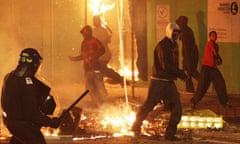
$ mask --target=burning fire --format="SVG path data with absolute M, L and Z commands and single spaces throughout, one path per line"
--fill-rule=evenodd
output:
M 47 127 L 42 127 L 44 128 L 41 128 L 42 133 L 46 136 L 57 137 L 59 132 L 59 129 L 55 129 Z
M 129 131 L 132 125 L 135 120 L 135 112 L 127 105 L 122 106 L 113 108 L 113 109 L 106 108 L 104 112 L 100 112 L 100 114 L 81 114 L 81 120 L 79 124 L 79 127 L 83 129 L 96 131 L 99 130 L 111 133 L 113 135 L 101 136 L 101 134 L 97 134 L 93 137 L 94 134 L 91 136 L 79 138 L 76 137 L 72 140 L 92 139 L 101 138 L 111 136 L 111 137 L 128 136 L 133 136 L 133 132 Z M 104 17 L 106 12 L 116 7 L 117 3 L 117 1 L 113 0 L 88 0 L 88 7 L 92 10 L 92 14 L 95 15 L 101 15 L 101 16 L 103 23 L 106 23 Z M 129 66 L 122 62 L 122 68 L 120 68 L 119 73 L 127 79 L 132 79 L 134 75 L 134 80 L 138 80 L 138 71 L 137 69 L 133 72 L 130 67 L 132 66 L 130 64 Z M 59 129 L 55 130 L 56 129 L 43 128 L 42 130 L 45 136 L 58 136 L 59 132 L 60 132 Z M 121 15 L 120 21 L 118 27 L 120 40 L 120 44 L 119 44 L 121 48 L 123 47 L 122 34 L 122 25 L 123 25 L 122 21 L 125 16 L 122 14 Z M 119 1 L 119 2 L 121 6 L 120 11 L 123 13 L 122 9 L 123 1 Z M 123 53 L 122 55 L 123 59 L 124 59 Z
M 108 27 L 105 17 L 105 13 L 106 13 L 115 8 L 117 4 L 123 6 L 124 1 L 106 0 L 91 0 L 93 1 L 88 1 L 88 6 L 92 11 L 93 15 L 99 15 L 101 16 L 102 24 L 104 27 Z M 128 80 L 132 80 L 134 76 L 134 80 L 136 81 L 140 80 L 138 78 L 138 71 L 136 67 L 134 71 L 132 71 L 130 67 L 131 67 L 131 64 L 126 64 L 124 61 L 125 57 L 123 53 L 121 53 L 120 60 L 121 66 L 118 71 L 118 72 Z M 117 32 L 120 39 L 119 48 L 120 46 L 120 51 L 123 51 L 123 44 L 124 42 L 122 41 L 123 37 L 122 33 L 123 33 L 123 29 L 125 29 L 124 31 L 126 31 L 128 25 L 125 24 L 129 22 L 123 22 L 122 23 L 123 17 L 121 21 L 120 19 L 119 22 L 117 26 L 118 32 Z M 119 11 L 122 11 L 122 7 L 121 10 Z
M 117 106 L 110 106 L 102 108 L 105 110 L 100 110 L 97 112 L 86 113 L 82 113 L 80 122 L 79 123 L 78 128 L 87 131 L 86 133 L 77 133 L 75 138 L 73 139 L 75 140 L 92 139 L 103 138 L 112 137 L 129 136 L 133 136 L 133 132 L 130 131 L 132 125 L 135 120 L 135 112 L 132 110 L 127 106 L 122 104 L 122 105 L 115 107 Z M 57 129 L 47 128 L 42 128 L 42 132 L 43 132 L 45 136 L 52 137 L 58 137 L 61 130 Z
M 111 2 L 111 0 L 92 0 L 92 2 L 89 2 L 88 6 L 92 9 L 93 13 L 93 15 L 97 15 L 104 14 L 105 12 L 110 10 L 114 8 L 115 6 L 115 2 Z
M 134 136 L 134 134 L 131 130 L 131 127 L 135 119 L 136 114 L 129 105 L 123 104 L 118 104 L 120 105 L 108 106 L 103 108 L 96 113 L 83 113 L 81 117 L 81 121 L 79 123 L 78 127 L 87 131 L 86 133 L 80 133 L 74 136 L 73 136 L 72 140 L 76 141 L 79 140 L 93 139 L 106 138 L 126 136 Z M 206 116 L 200 115 L 202 116 L 192 115 L 183 115 L 181 120 L 177 128 L 214 128 L 218 129 L 223 127 L 223 120 L 221 116 Z M 163 135 L 169 120 L 169 115 L 164 114 L 158 116 L 161 116 L 153 119 L 149 121 L 144 119 L 141 129 L 142 134 L 147 136 L 158 135 Z M 42 129 L 45 136 L 58 137 L 59 129 L 44 128 Z
M 116 112 L 111 114 L 111 113 L 106 114 L 102 120 L 101 119 L 101 124 L 104 129 L 112 128 L 110 129 L 112 129 L 114 133 L 113 136 L 116 137 L 127 135 L 130 136 L 128 135 L 132 136 L 134 134 L 130 131 L 129 131 L 132 125 L 135 120 L 135 112 L 127 108 L 124 109 L 126 110 Z
M 140 80 L 138 78 L 138 74 L 139 74 L 138 70 L 135 70 L 133 73 L 128 66 L 125 66 L 124 68 L 119 71 L 120 75 L 125 76 L 125 78 L 131 80 L 133 75 L 134 75 L 134 80 L 136 81 Z

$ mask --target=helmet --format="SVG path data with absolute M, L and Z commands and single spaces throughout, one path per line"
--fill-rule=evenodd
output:
M 42 58 L 37 50 L 33 48 L 25 48 L 25 49 L 21 51 L 19 61 L 20 64 L 23 63 L 29 64 L 40 65 Z
M 42 58 L 37 50 L 33 48 L 25 48 L 25 49 L 21 51 L 19 61 L 18 60 L 18 65 L 15 71 L 15 73 L 16 75 L 21 77 L 24 76 L 31 76 L 35 75 L 35 74 L 37 71 L 41 63 Z

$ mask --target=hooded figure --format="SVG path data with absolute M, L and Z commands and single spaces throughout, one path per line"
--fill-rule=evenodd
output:
M 196 44 L 193 32 L 191 28 L 187 25 L 188 23 L 188 18 L 185 16 L 180 16 L 176 21 L 176 22 L 179 26 L 181 30 L 180 39 L 182 42 L 182 50 L 183 62 L 182 60 L 183 69 L 187 72 L 188 76 L 188 79 L 186 79 L 186 91 L 189 92 L 194 92 L 194 87 L 192 79 L 192 77 L 198 80 L 199 73 L 197 69 L 199 57 L 198 48 Z
M 85 82 L 85 87 L 90 91 L 89 93 L 92 99 L 92 106 L 97 107 L 101 106 L 106 100 L 107 92 L 107 90 L 103 82 L 103 77 L 100 63 L 99 58 L 103 55 L 105 51 L 104 47 L 100 41 L 92 35 L 92 30 L 91 26 L 87 25 L 85 26 L 84 26 L 80 32 L 84 38 L 81 44 L 81 47 L 78 56 L 69 56 L 70 61 L 83 61 L 84 74 Z
M 153 57 L 154 58 L 153 63 L 151 79 L 148 91 L 148 95 L 146 100 L 144 104 L 140 108 L 136 116 L 136 120 L 132 127 L 133 132 L 137 135 L 141 134 L 141 128 L 142 122 L 147 116 L 150 111 L 152 111 L 155 106 L 163 100 L 165 104 L 169 108 L 171 112 L 169 122 L 167 128 L 165 132 L 165 139 L 171 141 L 176 141 L 181 140 L 175 136 L 177 130 L 177 126 L 181 119 L 182 112 L 182 108 L 180 100 L 179 94 L 175 85 L 174 81 L 178 78 L 184 80 L 186 79 L 186 75 L 183 70 L 179 69 L 178 64 L 178 46 L 176 40 L 180 32 L 178 25 L 174 23 L 169 23 L 166 28 L 166 35 L 156 46 L 154 50 Z

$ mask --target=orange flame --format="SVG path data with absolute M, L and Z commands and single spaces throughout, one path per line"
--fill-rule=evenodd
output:
M 108 0 L 92 0 L 92 2 L 89 2 L 88 6 L 92 9 L 93 13 L 93 15 L 99 15 L 105 13 L 105 12 L 110 10 L 114 8 L 115 6 L 115 2 L 111 2 Z M 110 4 L 107 4 L 108 3 Z

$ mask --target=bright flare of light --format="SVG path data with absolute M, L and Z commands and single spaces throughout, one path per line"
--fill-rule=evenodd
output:
M 112 0 L 89 0 L 88 2 L 88 6 L 92 11 L 93 15 L 103 15 L 101 16 L 102 22 L 104 27 L 107 26 L 106 21 L 105 23 L 104 13 L 105 13 L 111 10 L 117 6 L 116 1 Z M 118 23 L 119 33 L 120 43 L 119 41 L 120 52 L 123 52 L 120 54 L 122 57 L 121 64 L 122 66 L 126 64 L 124 64 L 123 51 L 123 44 L 122 33 L 123 25 L 126 25 L 122 22 L 124 21 L 123 8 L 124 3 L 123 1 L 119 1 L 120 9 L 118 10 L 120 10 L 118 18 L 119 18 Z M 124 66 L 126 67 L 120 69 L 119 71 L 120 75 L 124 76 L 126 79 L 131 80 L 132 78 L 132 76 L 134 76 L 134 80 L 137 81 L 139 80 L 138 75 L 139 74 L 138 70 L 134 70 L 134 72 L 132 72 L 128 66 Z M 131 63 L 129 66 L 131 67 Z
M 112 138 L 109 136 L 93 136 L 89 137 L 75 137 L 74 136 L 73 141 L 83 140 L 87 140 L 90 139 L 90 140 L 94 139 L 107 138 Z
M 8 138 L 6 137 L 2 137 L 1 135 L 0 140 L 6 140 Z
M 186 115 L 182 116 L 181 120 L 178 126 L 180 128 L 214 128 L 219 129 L 223 127 L 223 118 L 221 116 L 217 117 L 209 117 L 195 116 L 191 116 Z
M 91 0 L 93 1 L 89 2 L 88 7 L 90 7 L 91 11 L 92 9 L 93 15 L 99 15 L 105 13 L 105 12 L 110 10 L 114 8 L 115 6 L 115 2 L 112 2 L 108 0 Z
M 125 76 L 127 80 L 128 79 L 132 79 L 132 75 L 134 74 L 134 80 L 137 80 L 135 81 L 140 80 L 138 78 L 138 74 L 139 74 L 138 70 L 135 70 L 133 73 L 128 66 L 125 66 L 123 69 L 119 70 L 120 75 Z
M 132 125 L 135 120 L 135 112 L 134 112 L 130 110 L 128 112 L 126 111 L 118 112 L 114 114 L 109 113 L 105 115 L 103 119 L 101 121 L 102 128 L 106 129 L 110 128 L 113 133 L 114 133 L 113 136 L 116 137 L 122 136 L 126 135 L 131 136 L 133 135 L 133 132 L 130 131 L 130 129 Z
M 41 130 L 44 136 L 46 136 L 57 137 L 59 132 L 59 129 L 55 129 L 46 127 L 42 127 L 44 128 L 41 128 Z

